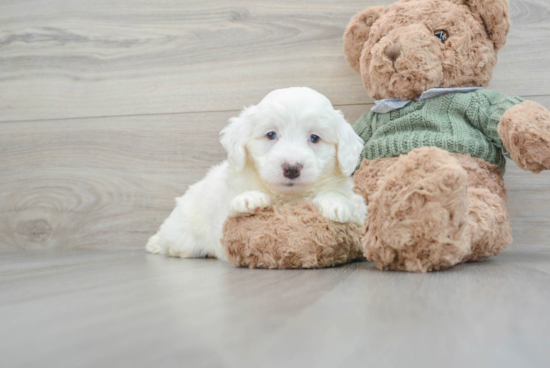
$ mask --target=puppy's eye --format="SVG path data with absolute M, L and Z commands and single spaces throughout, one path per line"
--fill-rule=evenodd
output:
M 434 31 L 434 35 L 438 38 L 444 43 L 449 37 L 449 32 L 443 29 L 439 29 Z
M 314 134 L 310 136 L 310 141 L 313 143 L 318 143 L 320 139 L 320 137 L 316 135 L 314 135 Z
M 272 132 L 267 133 L 266 135 L 269 140 L 275 140 L 277 138 L 277 134 L 276 133 L 272 131 Z

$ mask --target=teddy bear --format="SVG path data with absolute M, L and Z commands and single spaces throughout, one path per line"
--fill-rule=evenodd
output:
M 379 269 L 418 272 L 441 270 L 463 262 L 474 261 L 496 255 L 512 242 L 503 176 L 507 157 L 515 161 L 520 168 L 537 173 L 550 168 L 550 113 L 546 108 L 534 102 L 506 95 L 487 89 L 497 60 L 497 53 L 505 45 L 510 26 L 507 0 L 402 0 L 386 7 L 378 6 L 365 9 L 351 19 L 344 33 L 344 54 L 351 67 L 361 76 L 364 88 L 375 101 L 375 106 L 354 124 L 354 129 L 365 141 L 361 163 L 354 175 L 356 191 L 364 197 L 368 207 L 362 243 L 365 257 L 374 262 Z

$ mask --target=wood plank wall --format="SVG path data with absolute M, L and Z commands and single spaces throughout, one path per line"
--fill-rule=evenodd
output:
M 93 0 L 0 0 L 0 248 L 58 248 L 62 249 L 141 248 L 173 207 L 173 200 L 225 155 L 218 141 L 218 131 L 244 106 L 256 103 L 272 89 L 297 85 L 309 86 L 328 96 L 351 122 L 371 107 L 372 101 L 361 86 L 361 80 L 348 66 L 342 55 L 342 33 L 351 15 L 368 6 L 391 4 L 391 0 L 322 1 L 122 0 L 101 1 Z M 550 107 L 550 4 L 547 0 L 511 0 L 510 8 L 513 24 L 506 48 L 502 50 L 491 88 L 506 93 L 532 99 Z M 550 173 L 535 175 L 520 170 L 511 162 L 506 177 L 515 236 L 522 240 L 513 246 L 535 246 L 550 240 Z

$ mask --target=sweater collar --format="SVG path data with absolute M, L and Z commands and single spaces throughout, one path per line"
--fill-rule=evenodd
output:
M 392 111 L 400 109 L 404 107 L 414 100 L 402 100 L 398 98 L 390 99 L 376 100 L 374 105 L 370 111 L 378 113 L 388 113 Z M 478 90 L 485 89 L 482 87 L 466 87 L 462 88 L 435 88 L 425 91 L 421 95 L 416 101 L 429 99 L 452 93 L 465 93 L 474 92 Z

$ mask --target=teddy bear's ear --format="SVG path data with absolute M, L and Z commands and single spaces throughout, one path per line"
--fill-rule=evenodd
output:
M 509 0 L 465 0 L 466 3 L 474 13 L 479 14 L 483 21 L 491 39 L 495 46 L 495 50 L 497 51 L 505 45 L 507 35 L 510 29 L 509 11 L 508 10 Z
M 359 66 L 359 62 L 363 47 L 363 46 L 368 39 L 371 27 L 375 22 L 385 11 L 384 7 L 379 6 L 365 9 L 353 16 L 346 29 L 343 37 L 344 43 L 344 50 L 345 56 L 351 67 L 358 73 L 360 73 Z

